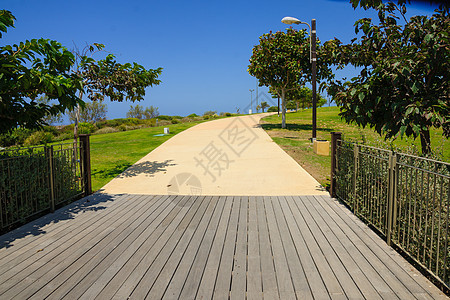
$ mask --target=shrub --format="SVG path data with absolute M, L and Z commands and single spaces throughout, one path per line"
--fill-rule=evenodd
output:
M 59 135 L 54 138 L 54 141 L 63 141 L 72 139 L 73 141 L 73 133 L 63 133 Z
M 118 126 L 118 130 L 121 131 L 127 131 L 127 127 L 129 127 L 124 124 L 120 124 L 122 125 Z
M 232 114 L 228 112 L 224 114 L 226 115 L 225 116 L 229 117 L 233 115 Z
M 205 115 L 204 114 L 203 119 L 206 120 L 210 119 L 210 115 Z
M 191 118 L 199 117 L 197 114 L 193 113 L 194 114 L 191 114 L 186 117 Z
M 211 115 L 216 115 L 217 113 L 217 111 L 207 111 L 203 114 L 204 116 Z
M 171 122 L 173 124 L 177 124 L 180 122 L 176 119 L 172 119 Z
M 278 107 L 276 106 L 272 106 L 266 111 L 269 112 L 278 112 Z
M 52 142 L 54 137 L 51 133 L 43 131 L 37 131 L 30 135 L 24 142 L 24 146 L 31 146 L 35 145 L 46 144 Z
M 80 123 L 78 127 L 78 134 L 90 134 L 94 132 L 95 130 L 95 126 L 93 124 L 89 123 Z
M 119 129 L 111 127 L 104 127 L 94 132 L 94 134 L 103 134 L 114 133 L 119 131 Z
M 6 147 L 15 145 L 19 145 L 23 144 L 26 139 L 32 134 L 32 131 L 28 129 L 22 128 L 16 128 L 10 132 L 3 134 L 0 135 L 0 146 Z
M 172 118 L 174 117 L 165 115 L 161 115 L 156 118 L 159 120 L 170 120 L 168 121 L 172 120 Z

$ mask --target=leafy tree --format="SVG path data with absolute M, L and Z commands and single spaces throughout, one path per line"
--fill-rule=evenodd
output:
M 134 106 L 130 105 L 130 108 L 126 115 L 128 119 L 129 118 L 132 118 L 143 119 L 144 117 L 145 110 L 144 110 L 143 106 L 139 105 Z
M 309 57 L 310 53 L 310 44 L 305 30 L 298 31 L 290 28 L 285 32 L 279 32 L 265 34 L 260 37 L 259 45 L 254 46 L 252 56 L 248 68 L 248 72 L 259 80 L 259 85 L 271 87 L 282 100 L 282 128 L 286 128 L 286 119 L 285 115 L 286 109 L 286 92 L 297 89 L 306 82 L 311 80 L 312 71 Z M 319 60 L 317 66 L 317 80 L 330 76 L 331 72 L 329 68 Z M 320 48 L 319 41 L 317 48 Z
M 339 69 L 348 64 L 363 68 L 359 75 L 346 82 L 335 80 L 329 85 L 329 93 L 341 108 L 341 115 L 347 122 L 374 128 L 380 134 L 386 134 L 386 138 L 408 136 L 421 137 L 422 153 L 427 154 L 431 149 L 429 131 L 431 127 L 442 128 L 447 139 L 450 135 L 450 88 L 448 78 L 450 78 L 450 43 L 449 36 L 450 28 L 449 7 L 441 6 L 431 17 L 423 16 L 415 16 L 407 20 L 405 1 L 383 3 L 378 0 L 352 0 L 353 7 L 374 8 L 378 11 L 378 24 L 373 23 L 371 19 L 365 18 L 355 22 L 355 31 L 364 33 L 361 38 L 352 40 L 351 44 L 343 45 L 338 39 L 328 42 L 325 48 L 326 56 L 337 64 Z M 398 24 L 401 18 L 404 25 Z
M 290 90 L 286 92 L 286 107 L 289 109 L 297 109 L 297 104 L 300 109 L 312 108 L 312 90 L 305 86 L 299 88 Z M 316 103 L 317 107 L 321 107 L 326 103 L 326 99 L 318 93 L 316 96 Z M 277 93 L 270 86 L 269 91 L 272 95 L 272 97 L 277 98 Z
M 86 102 L 83 108 L 80 109 L 78 119 L 79 122 L 88 123 L 93 123 L 101 121 L 106 119 L 107 107 L 106 103 L 99 101 L 93 101 L 91 102 Z M 69 118 L 72 122 L 76 122 L 78 110 L 74 110 L 69 112 L 68 113 Z
M 42 121 L 47 124 L 50 125 L 52 125 L 56 123 L 60 123 L 63 122 L 63 114 L 60 112 L 56 113 L 58 114 L 52 114 L 54 115 L 48 114 L 47 114 L 43 117 Z M 51 105 L 50 101 L 46 95 L 43 95 L 36 99 L 36 102 L 39 104 L 49 105 L 50 106 Z
M 266 101 L 262 101 L 264 102 L 261 102 L 260 106 L 262 110 L 263 114 L 265 109 L 270 107 Z
M 72 109 L 83 102 L 76 95 L 77 91 L 81 89 L 81 79 L 79 75 L 70 71 L 75 59 L 73 54 L 58 42 L 46 39 L 35 39 L 18 44 L 0 46 L 0 133 L 5 133 L 19 126 L 30 128 L 39 128 L 45 124 L 46 116 L 62 113 L 67 109 Z M 2 37 L 1 32 L 7 32 L 8 27 L 13 27 L 15 17 L 8 10 L 0 10 L 0 37 Z M 53 104 L 38 101 L 35 99 L 45 94 L 49 101 L 54 101 Z
M 45 124 L 44 116 L 55 115 L 84 106 L 82 99 L 84 92 L 90 100 L 102 100 L 107 96 L 113 101 L 129 100 L 133 102 L 142 100 L 145 94 L 145 88 L 160 83 L 157 78 L 162 73 L 162 68 L 146 70 L 143 66 L 136 63 L 131 63 L 122 64 L 117 62 L 112 54 L 101 60 L 97 61 L 87 55 L 103 48 L 102 44 L 89 45 L 83 53 L 75 52 L 76 56 L 56 41 L 40 39 L 25 42 L 18 45 L 0 47 L 0 132 L 6 132 L 18 126 L 23 126 L 29 128 L 38 128 Z M 0 32 L 6 32 L 8 27 L 13 27 L 15 18 L 10 11 L 0 10 Z M 52 104 L 38 103 L 35 99 L 41 95 L 46 95 Z
M 144 114 L 145 118 L 148 119 L 157 118 L 159 115 L 158 107 L 150 106 L 145 109 Z

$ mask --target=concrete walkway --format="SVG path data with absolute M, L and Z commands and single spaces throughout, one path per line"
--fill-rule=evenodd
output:
M 323 187 L 276 144 L 272 140 L 259 125 L 260 119 L 268 114 L 253 115 L 229 118 L 217 120 L 200 124 L 182 132 L 171 138 L 103 187 L 102 191 L 111 194 L 141 194 L 162 195 L 166 194 L 205 195 L 278 195 L 323 195 L 327 194 Z

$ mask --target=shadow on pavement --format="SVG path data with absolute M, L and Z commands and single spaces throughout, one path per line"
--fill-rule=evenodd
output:
M 23 238 L 30 235 L 37 236 L 41 234 L 45 234 L 47 232 L 42 228 L 45 226 L 52 223 L 57 223 L 66 220 L 74 219 L 77 214 L 89 211 L 97 211 L 106 209 L 106 207 L 100 204 L 110 201 L 114 201 L 119 195 L 112 195 L 96 193 L 87 197 L 83 198 L 72 203 L 42 217 L 0 236 L 0 249 L 12 247 L 15 240 Z
M 286 129 L 294 131 L 305 130 L 309 131 L 313 129 L 311 124 L 291 124 L 287 123 L 286 125 Z M 267 123 L 265 124 L 261 124 L 261 127 L 265 130 L 281 129 L 281 124 L 275 124 Z M 319 128 L 318 126 L 317 131 L 321 131 L 330 132 L 334 130 L 330 128 Z
M 167 171 L 167 167 L 171 166 L 175 166 L 177 164 L 172 163 L 171 164 L 172 160 L 167 160 L 163 162 L 152 161 L 154 162 L 148 161 L 147 161 L 140 163 L 135 164 L 131 166 L 123 172 L 116 177 L 119 178 L 128 178 L 136 176 L 143 174 L 146 176 L 153 177 L 155 173 Z

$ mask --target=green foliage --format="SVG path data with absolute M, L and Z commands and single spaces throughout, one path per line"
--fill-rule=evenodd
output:
M 165 115 L 162 115 L 158 116 L 158 119 L 161 120 L 170 120 L 168 121 L 172 120 L 172 118 L 174 117 Z
M 179 120 L 177 119 L 172 119 L 171 122 L 173 124 L 178 124 L 179 122 Z
M 81 78 L 76 74 L 69 72 L 74 62 L 74 55 L 58 42 L 46 39 L 35 39 L 12 45 L 0 46 L 0 133 L 4 133 L 19 126 L 30 128 L 39 128 L 45 124 L 45 116 L 61 114 L 67 109 L 72 109 L 83 102 L 76 95 L 77 91 L 81 89 Z M 14 17 L 9 11 L 0 10 L 0 30 L 6 32 L 7 27 L 13 27 Z M 36 98 L 44 93 L 49 100 L 54 100 L 54 104 L 37 103 Z
M 193 113 L 194 114 L 191 114 L 186 117 L 191 118 L 199 117 L 197 114 Z
M 269 112 L 278 112 L 278 107 L 276 106 L 272 106 L 266 111 Z
M 217 111 L 208 111 L 204 112 L 203 116 L 212 116 L 217 114 Z
M 265 101 L 261 102 L 260 106 L 262 110 L 263 113 L 265 109 L 271 107 L 266 103 L 268 102 Z
M 256 77 L 259 81 L 260 86 L 264 86 L 271 87 L 274 92 L 282 99 L 282 125 L 285 129 L 286 92 L 293 89 L 294 90 L 305 84 L 305 82 L 310 82 L 312 78 L 312 67 L 310 61 L 310 43 L 305 30 L 298 31 L 290 28 L 285 32 L 280 32 L 264 34 L 260 37 L 259 44 L 253 48 L 253 52 L 248 69 L 249 74 Z M 331 76 L 331 71 L 326 60 L 317 60 L 317 81 Z M 317 41 L 317 51 L 320 51 L 320 41 Z
M 52 133 L 43 131 L 37 131 L 33 133 L 23 142 L 24 146 L 30 146 L 46 144 L 50 143 L 53 141 L 53 137 L 54 137 Z
M 78 129 L 78 133 L 81 134 L 89 134 L 93 133 L 96 129 L 94 125 L 90 123 L 80 123 Z
M 20 145 L 23 144 L 26 139 L 32 134 L 31 130 L 20 127 L 9 132 L 2 134 L 0 134 L 0 146 L 5 147 L 16 145 Z
M 450 103 L 449 99 L 450 83 L 446 78 L 450 78 L 450 40 L 449 36 L 450 28 L 449 7 L 443 6 L 430 17 L 424 16 L 415 16 L 406 21 L 406 7 L 403 0 L 399 5 L 389 2 L 383 4 L 377 1 L 351 1 L 355 5 L 359 4 L 364 8 L 375 7 L 378 12 L 379 24 L 375 24 L 368 18 L 358 20 L 355 24 L 355 32 L 362 32 L 362 36 L 359 40 L 355 39 L 348 45 L 342 45 L 339 40 L 329 41 L 325 47 L 324 55 L 340 68 L 348 64 L 363 68 L 359 75 L 346 82 L 336 80 L 330 83 L 328 90 L 337 104 L 342 106 L 341 115 L 347 122 L 355 123 L 362 127 L 371 126 L 380 134 L 385 134 L 386 138 L 401 136 L 421 137 L 423 154 L 430 151 L 429 129 L 433 127 L 438 128 L 442 127 L 444 135 L 448 138 L 450 134 Z M 407 23 L 402 26 L 397 23 L 400 17 Z
M 80 108 L 79 115 L 79 122 L 92 123 L 98 122 L 106 119 L 107 107 L 106 103 L 99 101 L 95 101 L 91 102 L 86 102 L 84 107 Z M 77 115 L 77 110 L 73 110 L 68 112 L 69 119 L 73 122 L 75 122 L 77 118 L 76 113 Z

